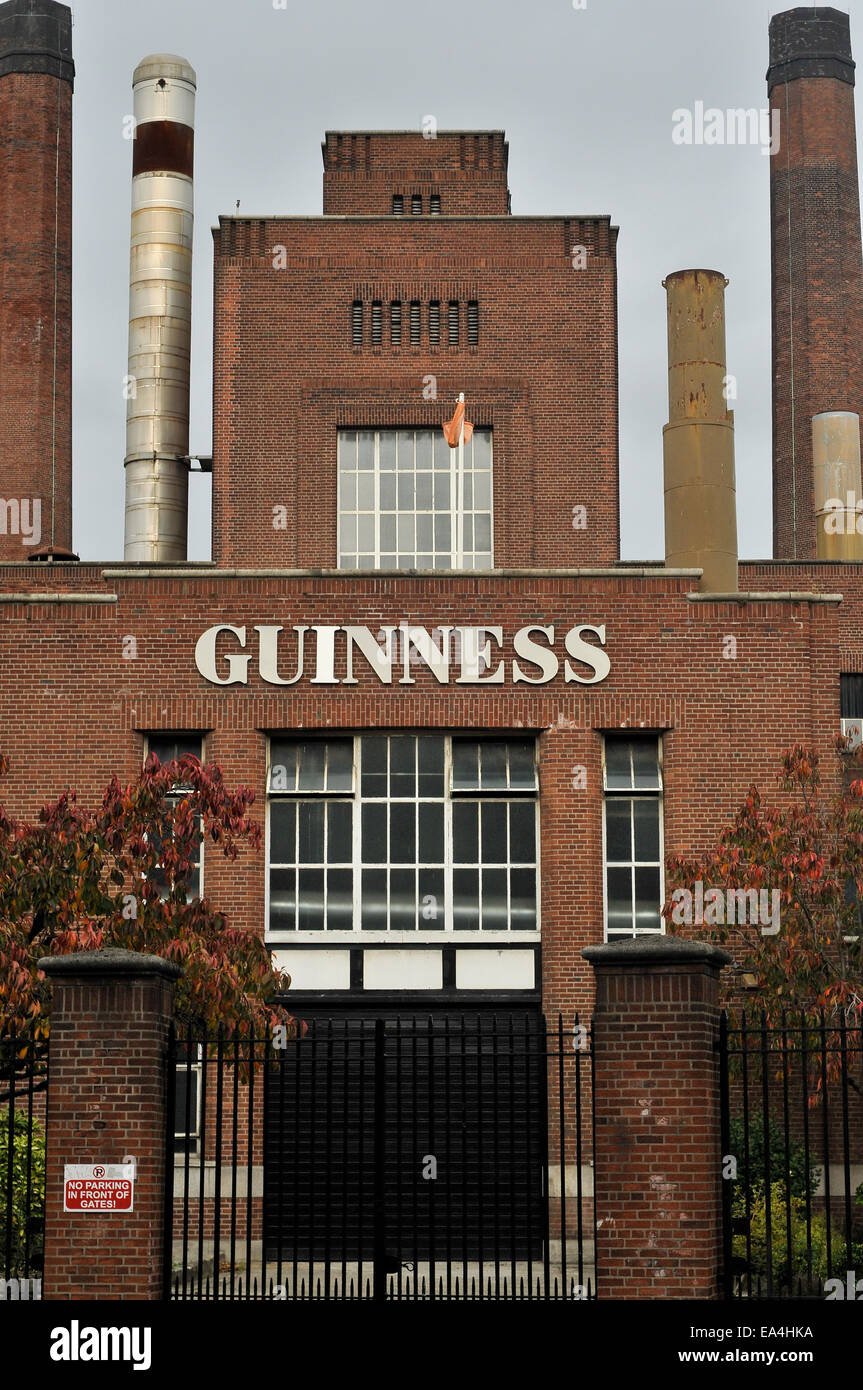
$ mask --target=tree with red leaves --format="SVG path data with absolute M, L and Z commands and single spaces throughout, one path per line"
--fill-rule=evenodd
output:
M 847 740 L 838 739 L 837 752 L 841 762 L 833 790 L 824 791 L 817 753 L 799 744 L 784 752 L 778 782 L 784 796 L 779 804 L 771 804 L 753 784 L 730 825 L 721 832 L 716 849 L 700 857 L 672 856 L 667 861 L 669 892 L 663 911 L 670 933 L 679 931 L 733 947 L 736 965 L 724 978 L 725 1001 L 733 1014 L 742 973 L 754 977 L 757 1003 L 769 1025 L 781 1026 L 783 1011 L 823 1012 L 831 1036 L 842 1020 L 853 1027 L 863 1023 L 863 924 L 863 780 L 847 773 L 861 762 L 859 753 L 849 757 Z M 674 889 L 690 891 L 700 881 L 705 890 L 756 890 L 759 896 L 777 893 L 779 930 L 765 930 L 762 920 L 712 921 L 705 910 L 702 921 L 681 928 Z M 838 1047 L 831 1047 L 831 1076 L 838 1067 Z
M 162 766 L 153 753 L 136 780 L 124 789 L 114 775 L 97 811 L 83 810 L 72 790 L 41 810 L 36 824 L 17 823 L 0 808 L 0 1037 L 13 1031 L 48 1035 L 51 991 L 37 963 L 40 957 L 111 947 L 160 956 L 183 968 L 176 995 L 178 1020 L 213 1032 L 220 1024 L 243 1033 L 284 1025 L 287 1038 L 296 1035 L 295 1022 L 276 999 L 290 985 L 289 977 L 275 970 L 263 942 L 252 932 L 235 928 L 203 898 L 190 896 L 202 837 L 234 861 L 243 845 L 258 847 L 262 833 L 248 813 L 255 793 L 245 786 L 230 794 L 219 768 L 188 755 Z M 0 754 L 0 773 L 9 765 Z

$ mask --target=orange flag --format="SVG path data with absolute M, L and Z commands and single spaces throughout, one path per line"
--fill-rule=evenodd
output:
M 473 424 L 465 419 L 465 402 L 460 400 L 457 405 L 453 419 L 442 426 L 445 437 L 450 448 L 458 447 L 460 434 L 463 423 L 464 429 L 464 442 L 466 443 L 470 440 L 473 430 Z

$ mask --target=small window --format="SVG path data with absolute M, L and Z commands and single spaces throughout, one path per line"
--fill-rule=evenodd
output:
M 351 327 L 352 331 L 352 343 L 356 346 L 361 346 L 363 341 L 363 305 L 361 300 L 355 300 L 352 305 Z
M 159 762 L 163 766 L 185 755 L 190 755 L 203 763 L 203 742 L 200 734 L 157 733 L 146 736 L 146 757 L 155 752 Z M 201 896 L 203 888 L 202 878 L 203 866 L 203 844 L 200 840 L 196 856 L 192 861 L 192 871 L 188 880 L 187 899 L 191 901 Z M 153 880 L 164 899 L 168 894 L 168 884 L 166 876 L 162 869 L 157 869 Z M 180 782 L 173 784 L 171 800 L 176 803 L 192 789 L 187 783 Z M 201 823 L 199 814 L 196 818 L 199 829 Z
M 534 793 L 537 787 L 536 746 L 534 740 L 470 740 L 453 738 L 452 793 L 496 792 L 509 795 L 517 792 Z
M 458 345 L 459 341 L 459 306 L 458 301 L 450 301 L 448 307 L 448 340 L 450 345 Z
M 431 300 L 429 307 L 429 341 L 431 345 L 439 345 L 440 341 L 440 302 L 436 300 Z
M 478 301 L 470 301 L 468 304 L 467 314 L 468 330 L 468 342 L 470 346 L 478 345 L 479 329 Z
M 404 200 L 403 195 L 393 195 L 392 202 L 392 212 L 394 216 L 402 216 L 404 212 Z
M 382 342 L 382 306 L 380 301 L 374 301 L 372 304 L 372 344 L 375 346 L 380 346 Z
M 184 1042 L 177 1043 L 177 1061 L 175 1074 L 174 1137 L 174 1152 L 178 1154 L 197 1154 L 199 1149 L 201 1121 L 201 1087 L 202 1051 L 201 1044 Z
M 422 215 L 422 196 L 419 194 L 413 194 L 411 197 L 411 215 Z
M 412 346 L 419 346 L 421 342 L 421 307 L 419 301 L 412 301 L 410 307 L 410 341 Z
M 432 194 L 430 198 L 430 211 L 431 215 L 440 215 L 441 209 L 441 204 L 440 195 L 436 194 Z
M 863 718 L 863 675 L 857 674 L 840 674 L 840 718 Z
M 400 346 L 402 339 L 402 307 L 400 301 L 393 301 L 390 308 L 391 320 L 391 342 L 393 346 Z

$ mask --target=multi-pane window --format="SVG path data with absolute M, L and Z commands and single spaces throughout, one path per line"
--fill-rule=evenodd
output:
M 420 301 L 415 300 L 410 303 L 410 341 L 412 346 L 419 346 L 421 342 L 421 308 Z
M 450 345 L 457 346 L 459 342 L 459 305 L 458 301 L 450 301 L 448 305 L 448 340 Z
M 440 341 L 440 302 L 437 300 L 431 300 L 429 306 L 429 343 L 433 346 L 439 345 Z
M 606 934 L 609 938 L 662 932 L 663 926 L 660 911 L 663 899 L 662 848 L 662 780 L 659 738 L 608 735 L 604 742 L 604 851 Z
M 467 308 L 468 336 L 468 342 L 470 346 L 474 346 L 478 345 L 479 335 L 479 307 L 477 301 L 469 301 Z
M 441 430 L 342 430 L 338 436 L 339 517 L 339 563 L 342 568 L 486 569 L 492 567 L 492 431 L 477 428 L 464 446 L 463 469 L 459 468 L 459 449 L 449 449 Z
M 203 762 L 203 748 L 200 734 L 159 733 L 148 735 L 146 754 L 155 753 L 161 765 L 169 763 L 188 753 Z M 189 876 L 187 898 L 191 901 L 202 894 L 203 841 L 199 840 L 198 848 L 193 861 L 193 871 Z M 170 800 L 177 804 L 191 789 L 188 785 L 175 784 Z M 156 881 L 163 896 L 167 896 L 168 887 L 165 875 L 157 870 Z
M 537 778 L 534 739 L 482 739 L 434 734 L 366 734 L 325 739 L 273 738 L 269 782 L 269 934 L 303 931 L 533 931 L 537 926 Z
M 392 301 L 390 308 L 391 327 L 391 342 L 393 346 L 400 346 L 402 339 L 402 306 L 400 301 Z
M 372 340 L 372 344 L 378 346 L 382 344 L 382 306 L 380 301 L 373 301 L 372 306 L 371 326 Z

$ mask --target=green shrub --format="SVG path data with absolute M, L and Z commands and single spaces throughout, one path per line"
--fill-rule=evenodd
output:
M 828 1219 L 825 1212 L 812 1212 L 807 1233 L 805 1199 L 791 1196 L 790 1246 L 788 1238 L 788 1214 L 784 1181 L 771 1185 L 771 1247 L 769 1264 L 775 1286 L 809 1280 L 818 1288 L 829 1275 L 844 1276 L 845 1270 L 863 1268 L 863 1248 L 853 1243 L 849 1252 L 843 1235 L 831 1228 L 831 1261 L 829 1270 L 827 1249 Z M 753 1277 L 766 1277 L 768 1272 L 767 1235 L 767 1203 L 761 1191 L 752 1204 L 750 1215 L 749 1266 Z M 743 1261 L 748 1257 L 746 1235 L 739 1234 L 734 1237 L 733 1254 Z
M 742 1119 L 732 1120 L 730 1127 L 731 1142 L 730 1153 L 737 1159 L 737 1176 L 734 1183 L 735 1207 L 742 1196 L 745 1207 L 745 1190 L 749 1187 L 751 1199 L 764 1193 L 765 1142 L 764 1125 L 761 1116 L 751 1116 L 748 1127 L 749 1149 L 749 1165 L 747 1169 L 744 1123 Z M 769 1167 L 771 1184 L 782 1182 L 783 1187 L 789 1174 L 791 1197 L 804 1197 L 807 1191 L 807 1169 L 805 1148 L 802 1142 L 791 1140 L 788 1146 L 788 1169 L 786 1174 L 786 1150 L 783 1124 L 771 1117 L 769 1124 Z M 820 1181 L 821 1167 L 809 1156 L 809 1193 L 814 1193 Z
M 12 1190 L 11 1249 L 7 1250 L 9 1162 L 9 1109 L 0 1109 L 0 1273 L 8 1263 L 11 1276 L 23 1275 L 25 1271 L 25 1254 L 28 1249 L 27 1233 L 29 1225 L 29 1265 L 31 1273 L 41 1270 L 43 1247 L 42 1216 L 44 1212 L 45 1178 L 45 1138 L 43 1128 L 35 1118 L 32 1123 L 32 1138 L 27 1139 L 30 1133 L 28 1116 L 19 1110 L 14 1112 L 12 1142 Z M 29 1173 L 30 1204 L 28 1208 L 28 1147 L 30 1156 Z

